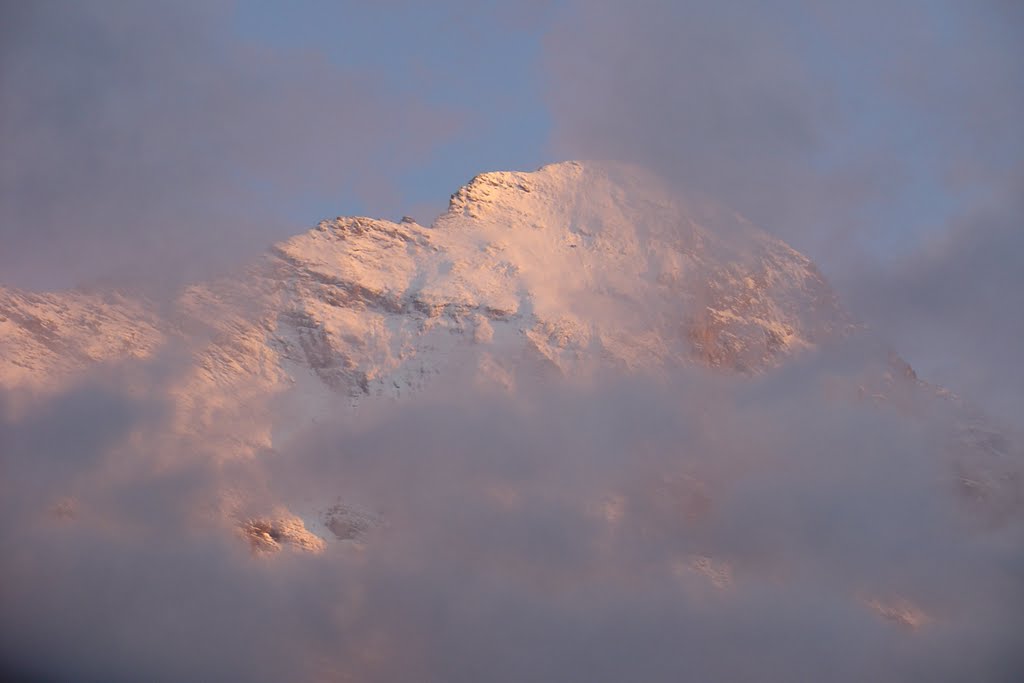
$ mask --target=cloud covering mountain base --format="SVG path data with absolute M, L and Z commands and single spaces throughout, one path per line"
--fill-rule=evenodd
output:
M 360 681 L 677 680 L 1015 680 L 1021 671 L 1022 546 L 1019 509 L 992 515 L 989 504 L 965 496 L 949 456 L 941 406 L 908 403 L 909 416 L 835 387 L 852 388 L 849 357 L 822 352 L 762 378 L 736 378 L 694 370 L 657 378 L 604 376 L 572 383 L 523 378 L 515 395 L 484 390 L 455 376 L 438 390 L 398 403 L 371 403 L 300 431 L 280 451 L 222 464 L 177 449 L 173 436 L 140 443 L 132 434 L 159 434 L 166 414 L 158 402 L 138 403 L 139 367 L 108 368 L 87 384 L 30 408 L 6 400 L 2 535 L 2 657 L 8 669 L 46 680 L 356 680 Z M 324 552 L 256 554 L 208 509 L 227 490 L 258 506 L 286 505 L 312 522 L 311 502 L 339 497 L 381 516 L 361 545 L 330 540 Z M 55 420 L 80 427 L 59 439 L 50 428 Z M 151 369 L 141 373 L 156 388 L 162 379 Z

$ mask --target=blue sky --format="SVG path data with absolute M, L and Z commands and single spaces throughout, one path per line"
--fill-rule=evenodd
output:
M 455 133 L 434 146 L 421 163 L 395 173 L 396 194 L 392 211 L 408 211 L 422 218 L 443 209 L 445 197 L 473 174 L 492 169 L 531 169 L 564 156 L 552 138 L 553 120 L 549 89 L 560 87 L 549 71 L 556 44 L 572 27 L 585 3 L 539 2 L 509 9 L 506 3 L 310 2 L 298 9 L 272 2 L 244 2 L 234 6 L 233 26 L 241 39 L 265 43 L 282 50 L 321 53 L 337 68 L 369 75 L 400 96 L 449 108 Z M 875 197 L 850 210 L 852 220 L 877 228 L 861 228 L 870 235 L 857 246 L 887 261 L 912 251 L 920 241 L 952 218 L 961 207 L 941 176 L 944 148 L 928 137 L 938 135 L 921 111 L 885 91 L 885 72 L 904 47 L 912 59 L 926 59 L 945 42 L 964 48 L 963 15 L 984 13 L 946 2 L 897 7 L 892 25 L 879 27 L 871 10 L 817 11 L 799 3 L 779 3 L 772 11 L 786 22 L 784 38 L 818 84 L 828 89 L 829 103 L 847 118 L 840 132 L 820 139 L 806 161 L 823 175 L 841 170 L 863 150 L 885 144 L 899 159 L 899 168 L 888 168 L 902 178 L 897 196 Z M 332 195 L 306 198 L 294 209 L 308 221 L 336 212 L 359 213 L 373 209 L 359 196 L 339 187 Z M 693 11 L 667 11 L 667 33 L 687 37 L 686 21 L 707 22 L 699 2 Z M 662 11 L 673 3 L 639 3 L 629 12 Z M 740 9 L 729 17 L 743 32 L 746 12 Z M 685 64 L 674 73 L 681 81 L 687 77 Z M 667 79 L 661 86 L 670 90 L 674 83 Z M 815 250 L 811 240 L 803 247 Z M 643 52 L 642 42 L 632 49 Z
M 544 100 L 542 38 L 558 10 L 555 4 L 538 4 L 533 15 L 517 15 L 493 2 L 448 6 L 425 3 L 307 3 L 299 10 L 271 1 L 239 3 L 234 26 L 242 38 L 265 42 L 285 50 L 320 51 L 338 68 L 368 73 L 404 96 L 454 108 L 458 133 L 435 149 L 423 163 L 400 174 L 398 181 L 402 204 L 410 210 L 442 211 L 447 195 L 476 173 L 497 168 L 532 169 L 553 159 L 548 152 L 551 119 Z M 357 196 L 323 198 L 304 209 L 311 217 L 329 215 L 338 209 L 338 198 L 356 213 L 363 209 Z

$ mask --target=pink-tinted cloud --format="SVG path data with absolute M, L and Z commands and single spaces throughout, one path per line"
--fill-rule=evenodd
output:
M 141 408 L 118 387 L 119 369 L 0 427 L 6 449 L 2 497 L 0 573 L 0 666 L 53 679 L 154 680 L 186 679 L 428 681 L 678 680 L 684 678 L 775 681 L 1013 680 L 1020 672 L 1019 518 L 989 528 L 959 496 L 944 448 L 949 416 L 924 404 L 917 421 L 867 402 L 822 400 L 821 381 L 856 367 L 856 356 L 841 352 L 809 358 L 774 376 L 742 382 L 695 372 L 659 378 L 611 378 L 582 387 L 523 382 L 519 396 L 482 396 L 457 379 L 399 405 L 366 406 L 359 415 L 309 427 L 277 454 L 225 465 L 183 450 L 167 460 L 173 436 L 125 450 L 121 435 L 161 421 L 159 372 L 151 403 Z M 371 531 L 362 550 L 331 543 L 323 556 L 283 553 L 260 559 L 201 513 L 224 490 L 286 503 L 341 498 L 379 512 L 385 523 Z M 874 612 L 871 599 L 914 605 L 927 620 L 914 632 Z M 79 515 L 54 516 L 47 505 L 56 493 L 76 492 Z M 48 438 L 53 424 L 64 425 L 64 439 Z

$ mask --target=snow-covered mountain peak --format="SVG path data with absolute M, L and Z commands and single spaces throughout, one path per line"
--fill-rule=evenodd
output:
M 120 302 L 109 311 L 115 321 L 124 318 L 125 338 L 138 338 L 137 321 L 146 320 L 147 354 L 161 333 L 188 337 L 196 328 L 210 332 L 213 345 L 196 350 L 203 370 L 216 385 L 248 375 L 253 354 L 260 356 L 259 375 L 271 385 L 310 372 L 331 391 L 354 396 L 376 394 L 399 395 L 473 356 L 503 385 L 523 362 L 570 374 L 598 365 L 646 369 L 693 364 L 754 373 L 843 332 L 851 325 L 828 286 L 808 259 L 722 207 L 678 198 L 650 173 L 626 164 L 567 162 L 549 165 L 532 173 L 498 172 L 480 174 L 452 195 L 450 209 L 430 227 L 360 217 L 335 219 L 274 246 L 264 259 L 235 275 L 186 289 L 174 319 L 160 324 L 145 316 L 129 315 L 133 303 Z M 60 304 L 11 293 L 3 298 L 7 320 L 25 321 L 3 339 L 11 347 L 4 376 L 25 381 L 78 356 L 56 353 L 53 338 L 77 335 L 57 319 L 41 334 L 31 321 L 58 308 L 80 318 L 91 305 L 78 294 L 58 295 Z
M 275 257 L 327 288 L 305 294 L 336 301 L 339 288 L 352 305 L 384 315 L 402 315 L 428 330 L 438 326 L 459 331 L 471 326 L 475 340 L 495 335 L 475 332 L 478 327 L 502 328 L 501 342 L 515 342 L 563 370 L 598 356 L 630 367 L 696 363 L 753 372 L 845 329 L 848 321 L 822 277 L 807 259 L 723 208 L 679 201 L 648 173 L 628 165 L 568 162 L 546 166 L 533 173 L 498 172 L 479 175 L 452 196 L 449 210 L 428 229 L 409 223 L 340 218 L 274 248 Z
M 157 396 L 160 418 L 125 437 L 124 449 L 155 443 L 155 459 L 185 454 L 210 462 L 236 461 L 271 451 L 286 451 L 313 426 L 362 404 L 379 404 L 454 384 L 514 396 L 527 378 L 548 377 L 571 382 L 609 369 L 658 376 L 688 366 L 731 375 L 761 374 L 812 348 L 863 338 L 811 261 L 726 208 L 680 195 L 643 170 L 622 164 L 568 162 L 546 166 L 532 173 L 500 172 L 480 174 L 452 195 L 450 208 L 430 226 L 360 217 L 338 217 L 271 247 L 263 257 L 236 273 L 186 288 L 168 311 L 123 296 L 75 292 L 38 294 L 0 288 L 0 389 L 17 389 L 10 396 L 61 391 L 102 362 L 157 366 L 161 371 L 142 374 L 131 395 Z M 284 544 L 315 551 L 331 524 L 281 508 L 261 509 L 225 490 L 213 507 L 238 524 L 256 547 L 274 549 Z M 1000 468 L 1005 448 L 989 436 L 997 433 L 978 422 L 953 437 L 954 451 L 968 453 L 961 480 L 971 482 L 971 493 L 1007 510 L 1019 499 L 1015 481 Z M 881 404 L 909 405 L 925 386 L 902 361 L 867 343 L 864 372 L 843 375 L 841 394 Z M 14 409 L 0 403 L 0 418 Z

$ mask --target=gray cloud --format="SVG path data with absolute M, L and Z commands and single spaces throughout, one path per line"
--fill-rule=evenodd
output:
M 553 145 L 561 156 L 628 159 L 654 168 L 686 190 L 706 193 L 735 208 L 814 258 L 856 312 L 894 342 L 927 377 L 937 375 L 1005 417 L 1021 413 L 1024 379 L 1008 362 L 1016 348 L 1015 293 L 1024 290 L 1024 253 L 1010 233 L 1020 232 L 1023 143 L 1019 122 L 1024 119 L 1024 56 L 1019 39 L 1024 23 L 1019 5 L 1003 2 L 806 3 L 797 1 L 728 3 L 647 1 L 629 2 L 570 2 L 559 26 L 548 35 L 546 51 L 554 123 Z
M 328 62 L 317 49 L 283 51 L 250 42 L 233 33 L 230 3 L 74 3 L 4 4 L 4 36 L 0 66 L 0 199 L 3 248 L 0 258 L 5 283 L 37 287 L 67 286 L 107 278 L 176 284 L 243 260 L 300 227 L 286 224 L 296 205 L 310 199 L 361 200 L 370 211 L 392 205 L 395 194 L 392 178 L 424 158 L 434 145 L 454 132 L 455 114 L 377 84 L 372 73 L 346 71 Z
M 84 439 L 77 477 L 55 477 L 52 496 L 76 481 L 82 511 L 74 521 L 47 517 L 47 500 L 6 485 L 1 534 L 11 552 L 0 555 L 2 658 L 12 666 L 57 679 L 150 680 L 192 679 L 422 681 L 524 680 L 678 680 L 680 676 L 716 680 L 1014 680 L 1020 671 L 1021 544 L 1019 515 L 993 528 L 982 523 L 959 496 L 945 444 L 947 416 L 926 402 L 914 409 L 915 418 L 851 398 L 823 400 L 823 380 L 848 376 L 841 357 L 825 355 L 749 382 L 696 372 L 660 379 L 610 379 L 578 387 L 525 381 L 518 396 L 481 395 L 459 380 L 398 405 L 365 405 L 358 414 L 310 428 L 272 455 L 226 466 L 174 448 L 124 448 L 125 422 L 146 429 L 161 412 L 118 410 L 116 398 L 90 405 L 69 395 L 4 425 L 5 442 L 37 445 L 5 452 L 6 466 L 25 471 L 50 458 L 48 442 L 31 438 L 45 422 L 96 427 L 95 405 L 109 406 L 108 437 Z M 244 542 L 194 514 L 226 487 L 298 509 L 308 500 L 331 501 L 335 495 L 381 513 L 387 524 L 372 531 L 362 551 L 331 545 L 323 556 L 250 557 Z M 865 604 L 871 599 L 911 601 L 931 620 L 914 633 L 879 617 Z M 693 563 L 700 556 L 728 565 L 727 587 L 719 590 Z
M 896 267 L 875 269 L 860 286 L 852 290 L 855 306 L 866 313 L 890 334 L 895 344 L 929 371 L 929 379 L 957 388 L 966 398 L 977 401 L 1007 424 L 1019 427 L 1019 416 L 1024 408 L 1024 370 L 1021 366 L 1017 341 L 1024 337 L 1024 317 L 1016 313 L 1024 309 L 1024 261 L 1024 236 L 1020 218 L 1024 213 L 1018 192 L 1004 202 L 987 203 L 956 219 L 949 233 L 927 245 L 921 252 L 900 261 Z

